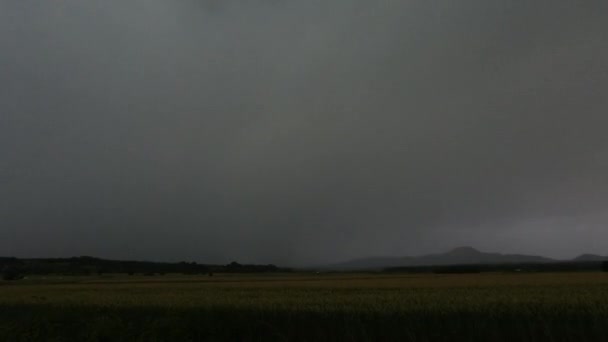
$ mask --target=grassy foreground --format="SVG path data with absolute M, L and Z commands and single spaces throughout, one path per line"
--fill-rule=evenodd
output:
M 268 341 L 579 341 L 608 341 L 608 273 L 593 273 L 428 275 L 384 275 L 362 274 L 334 275 L 306 275 L 302 274 L 237 276 L 233 275 L 140 277 L 114 276 L 101 277 L 30 279 L 12 283 L 0 281 L 0 341 Z

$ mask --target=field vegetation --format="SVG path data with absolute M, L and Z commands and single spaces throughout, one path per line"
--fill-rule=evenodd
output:
M 114 275 L 88 277 L 33 277 L 13 282 L 0 282 L 0 341 L 224 341 L 478 341 L 604 341 L 608 339 L 608 274 L 600 272 L 578 273 L 468 274 L 310 274 L 292 273 L 288 274 L 191 276 L 170 275 L 153 277 Z

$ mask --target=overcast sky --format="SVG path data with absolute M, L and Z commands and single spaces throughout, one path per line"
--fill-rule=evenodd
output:
M 608 1 L 414 0 L 89 0 L 4 0 L 0 2 L 0 255 L 52 257 L 90 255 L 109 258 L 215 262 L 232 261 L 297 265 L 341 261 L 349 258 L 382 255 L 417 255 L 469 244 L 485 251 L 539 254 L 563 258 L 586 252 L 608 254 Z

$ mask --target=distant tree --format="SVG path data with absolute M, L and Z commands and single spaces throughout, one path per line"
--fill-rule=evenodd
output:
M 101 267 L 97 269 L 97 274 L 101 276 L 102 275 L 107 274 L 105 273 L 109 273 L 109 270 L 103 267 Z
M 2 279 L 6 281 L 12 281 L 21 279 L 25 276 L 23 274 L 18 268 L 14 267 L 5 267 L 2 271 Z
M 445 274 L 449 274 L 472 273 L 481 273 L 481 268 L 477 265 L 448 265 L 450 266 L 438 267 L 434 269 L 434 273 Z
M 242 265 L 235 261 L 234 261 L 229 264 L 225 266 L 225 270 L 229 272 L 241 272 L 243 269 L 243 265 Z

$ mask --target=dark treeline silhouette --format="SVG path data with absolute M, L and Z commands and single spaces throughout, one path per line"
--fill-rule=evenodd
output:
M 493 272 L 575 272 L 608 270 L 608 261 L 586 261 L 584 262 L 565 262 L 543 263 L 519 263 L 497 264 L 452 265 L 444 266 L 419 266 L 397 267 L 386 268 L 382 271 L 390 273 L 470 273 Z
M 111 273 L 120 273 L 132 275 L 138 274 L 149 275 L 161 275 L 170 273 L 189 274 L 203 274 L 212 275 L 216 273 L 252 273 L 285 272 L 291 270 L 271 265 L 261 265 L 241 264 L 234 262 L 227 265 L 217 265 L 199 264 L 195 262 L 185 262 L 171 263 L 140 261 L 131 261 L 109 260 L 86 256 L 63 258 L 33 259 L 0 258 L 0 270 L 3 279 L 8 280 L 20 279 L 25 275 L 97 275 Z

